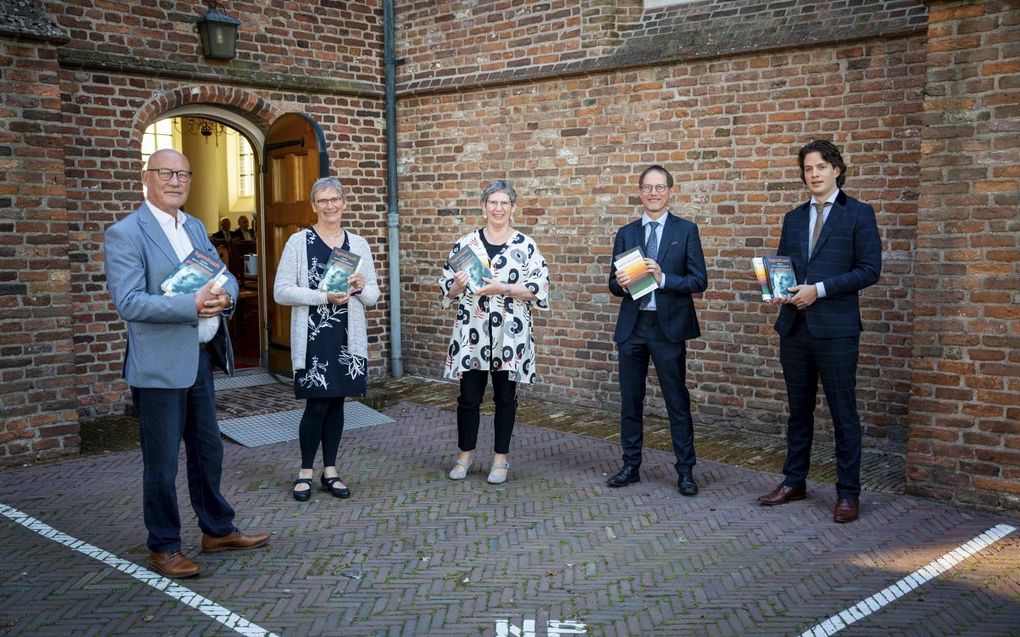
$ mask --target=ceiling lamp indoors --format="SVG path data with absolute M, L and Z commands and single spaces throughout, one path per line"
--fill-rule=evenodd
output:
M 203 53 L 205 58 L 228 60 L 236 57 L 236 44 L 237 32 L 241 21 L 223 14 L 223 7 L 218 3 L 213 1 L 208 3 L 208 8 L 206 14 L 197 20 L 197 25 L 201 38 Z

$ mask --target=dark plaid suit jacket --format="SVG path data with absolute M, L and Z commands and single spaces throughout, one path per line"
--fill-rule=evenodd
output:
M 827 339 L 857 336 L 862 330 L 858 299 L 860 290 L 877 283 L 881 272 L 881 242 L 873 208 L 840 191 L 829 213 L 813 253 L 808 255 L 809 240 L 810 200 L 785 214 L 777 255 L 791 257 L 798 285 L 823 282 L 827 294 L 804 310 L 808 330 L 813 337 Z M 775 326 L 776 331 L 784 337 L 790 333 L 798 311 L 791 303 L 781 306 Z

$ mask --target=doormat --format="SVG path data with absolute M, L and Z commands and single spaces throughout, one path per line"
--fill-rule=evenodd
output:
M 232 377 L 221 374 L 214 375 L 214 384 L 216 391 L 242 388 L 249 387 L 272 384 L 280 382 L 277 378 L 270 374 L 263 372 L 253 373 L 239 374 Z
M 237 443 L 247 447 L 255 447 L 298 439 L 298 429 L 303 409 L 299 409 L 220 421 L 219 427 L 222 434 Z M 393 419 L 359 402 L 347 401 L 344 406 L 344 431 L 371 426 L 395 421 Z

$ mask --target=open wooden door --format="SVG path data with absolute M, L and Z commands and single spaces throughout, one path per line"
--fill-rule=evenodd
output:
M 268 368 L 270 372 L 291 376 L 290 343 L 290 307 L 275 304 L 273 298 L 275 276 L 283 248 L 290 235 L 313 224 L 316 218 L 308 199 L 311 187 L 318 178 L 328 176 L 328 161 L 323 133 L 315 121 L 303 114 L 289 113 L 277 119 L 272 125 L 266 137 L 263 168 L 265 201 L 262 233 L 265 238 L 265 254 L 267 289 L 268 341 Z

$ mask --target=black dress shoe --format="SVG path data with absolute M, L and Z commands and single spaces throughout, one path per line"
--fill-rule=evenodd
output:
M 687 470 L 680 473 L 677 484 L 679 493 L 685 496 L 693 496 L 698 494 L 699 488 L 694 478 L 692 470 Z
M 309 500 L 311 495 L 311 488 L 312 480 L 309 478 L 299 478 L 294 481 L 295 488 L 292 492 L 293 498 L 298 501 L 304 502 Z M 300 484 L 304 484 L 308 485 L 308 489 L 299 490 L 295 487 Z
M 607 485 L 611 487 L 622 487 L 634 483 L 640 482 L 639 466 L 625 464 L 618 473 L 614 475 L 607 480 Z
M 337 477 L 326 478 L 324 474 L 321 474 L 320 480 L 323 490 L 328 491 L 335 497 L 343 499 L 344 498 L 349 498 L 351 494 L 349 487 L 339 487 L 334 485 L 337 483 L 342 483 L 341 478 Z

